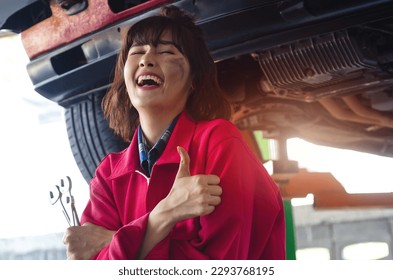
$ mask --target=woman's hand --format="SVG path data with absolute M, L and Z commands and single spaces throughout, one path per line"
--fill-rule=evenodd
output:
M 172 188 L 167 197 L 160 201 L 152 211 L 149 216 L 146 233 L 140 252 L 139 258 L 143 259 L 154 246 L 166 237 L 177 222 L 187 219 L 210 214 L 221 201 L 222 188 L 219 185 L 220 181 L 219 177 L 215 175 L 197 175 L 191 176 L 189 167 L 190 163 L 190 159 L 188 153 L 182 148 L 178 146 L 178 151 L 181 159 L 178 171 Z
M 190 171 L 190 159 L 188 153 L 182 147 L 178 147 L 178 151 L 181 159 L 178 172 L 171 190 L 165 199 L 162 200 L 155 208 L 152 213 L 158 212 L 165 215 L 173 225 L 178 222 L 187 219 L 210 214 L 221 201 L 222 188 L 219 186 L 220 178 L 215 175 L 197 175 L 191 176 Z
M 110 243 L 115 232 L 107 229 L 106 228 L 89 223 L 86 223 L 81 226 L 77 226 L 69 227 L 66 231 L 62 242 L 66 245 L 67 251 L 67 258 L 71 260 L 85 260 L 92 259 L 100 251 L 106 246 Z

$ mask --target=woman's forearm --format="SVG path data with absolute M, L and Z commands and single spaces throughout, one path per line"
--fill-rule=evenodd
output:
M 159 210 L 157 206 L 150 214 L 148 219 L 145 236 L 143 242 L 141 246 L 139 255 L 139 259 L 144 259 L 151 250 L 161 241 L 167 236 L 173 227 L 175 223 L 171 222 L 170 216 L 167 212 L 162 214 Z

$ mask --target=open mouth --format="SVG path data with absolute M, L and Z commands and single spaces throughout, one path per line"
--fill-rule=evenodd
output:
M 138 77 L 137 81 L 137 85 L 141 87 L 155 86 L 159 86 L 163 84 L 163 80 L 157 76 L 153 75 L 142 75 Z

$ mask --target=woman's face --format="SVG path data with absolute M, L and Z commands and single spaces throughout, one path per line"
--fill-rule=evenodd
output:
M 183 111 L 190 91 L 191 85 L 190 67 L 188 59 L 177 49 L 173 43 L 171 34 L 168 32 L 164 32 L 157 46 L 149 45 L 135 45 L 130 48 L 124 70 L 124 76 L 126 87 L 132 104 L 141 114 L 141 110 L 161 110 L 158 112 L 169 112 L 178 114 Z

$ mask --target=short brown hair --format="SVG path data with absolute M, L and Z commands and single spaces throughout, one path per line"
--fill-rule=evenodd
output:
M 217 118 L 222 118 L 229 119 L 231 111 L 230 106 L 217 82 L 217 71 L 204 39 L 202 30 L 194 23 L 194 19 L 189 15 L 175 6 L 167 6 L 162 9 L 160 14 L 142 20 L 130 27 L 124 39 L 118 58 L 113 82 L 111 87 L 105 96 L 102 103 L 104 115 L 109 120 L 109 125 L 114 131 L 126 141 L 131 141 L 135 129 L 139 123 L 139 118 L 138 113 L 132 105 L 128 95 L 124 79 L 123 71 L 129 50 L 133 44 L 142 45 L 157 45 L 162 34 L 166 31 L 171 32 L 175 46 L 189 60 L 193 91 L 187 100 L 186 109 L 187 114 L 196 121 L 203 120 L 209 120 Z

